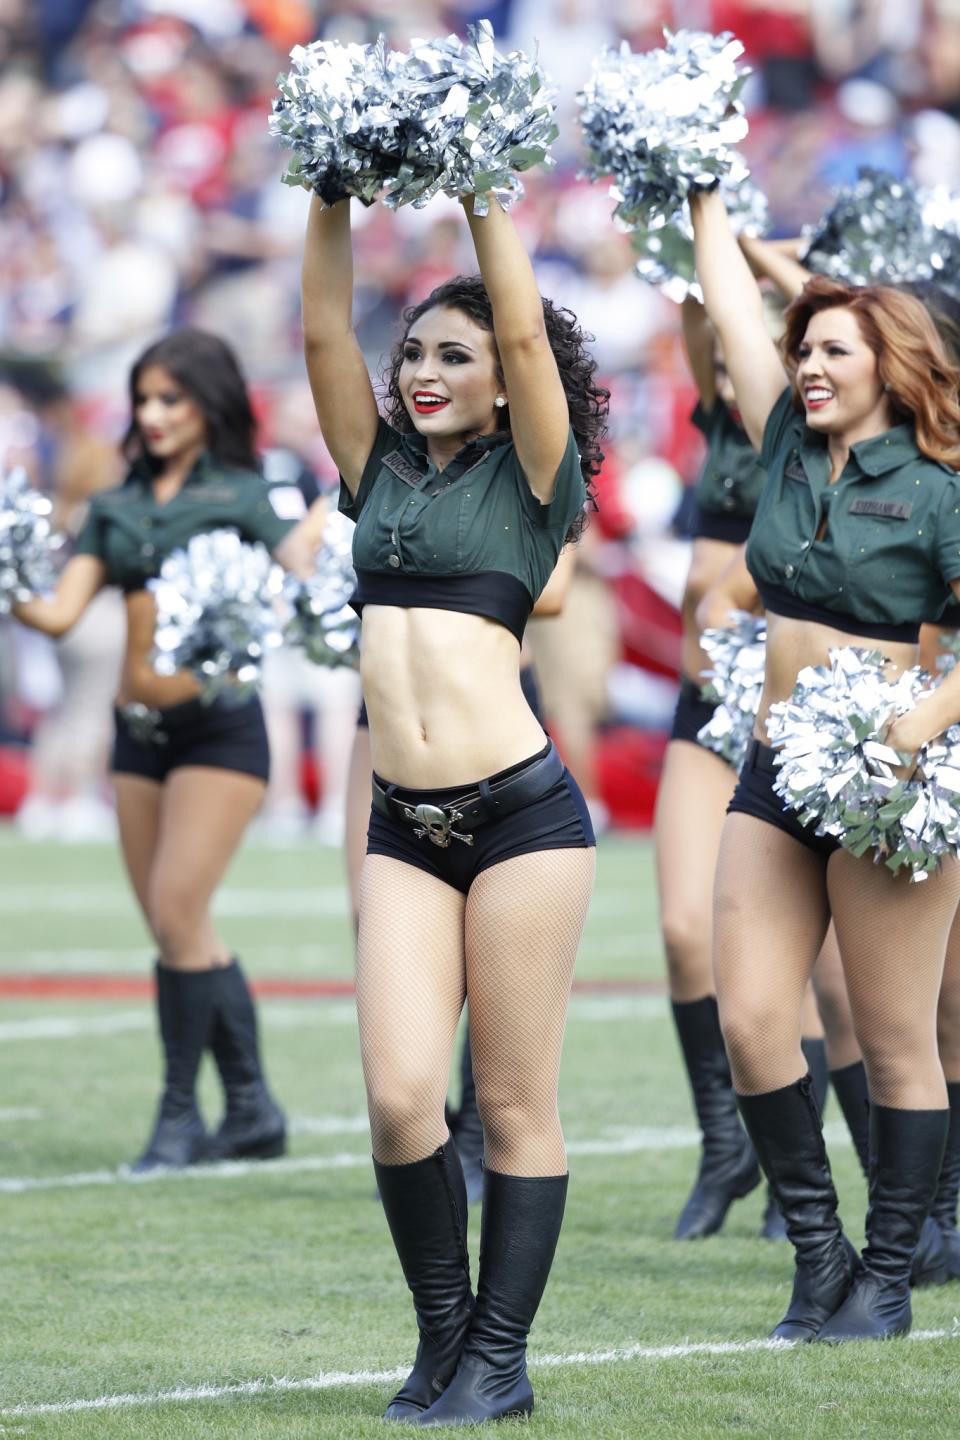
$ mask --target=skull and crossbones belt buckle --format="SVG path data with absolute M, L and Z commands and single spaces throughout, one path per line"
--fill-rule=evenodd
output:
M 452 807 L 446 809 L 430 804 L 419 804 L 415 807 L 403 806 L 404 818 L 414 823 L 414 834 L 417 838 L 426 839 L 440 848 L 449 848 L 452 839 L 472 846 L 474 839 L 473 835 L 459 832 L 452 827 L 463 818 L 462 814 Z

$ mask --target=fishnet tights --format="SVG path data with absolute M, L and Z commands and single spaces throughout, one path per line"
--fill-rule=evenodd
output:
M 478 1106 L 484 1127 L 486 1164 L 501 1173 L 535 1176 L 564 1173 L 567 1159 L 557 1112 L 557 1081 L 573 966 L 592 888 L 595 853 L 591 848 L 537 852 L 501 862 L 478 875 L 467 897 L 423 871 L 386 856 L 368 856 L 361 881 L 357 981 L 361 1048 L 375 1158 L 383 1164 L 409 1163 L 424 1157 L 446 1140 L 444 1106 L 452 1046 L 465 995 L 469 992 L 471 1037 Z
M 857 859 L 840 850 L 827 861 L 774 827 L 747 815 L 729 815 L 723 836 L 715 886 L 714 959 L 722 1022 L 736 1089 L 743 1094 L 763 1093 L 791 1084 L 806 1071 L 799 1043 L 803 991 L 833 913 L 857 1037 L 864 1057 L 871 1096 L 875 1104 L 906 1109 L 944 1108 L 946 1102 L 943 1075 L 937 1050 L 936 1015 L 947 939 L 960 895 L 960 862 L 948 862 L 939 874 L 916 886 L 866 858 Z

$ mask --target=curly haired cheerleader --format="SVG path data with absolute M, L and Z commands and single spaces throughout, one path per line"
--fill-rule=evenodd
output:
M 132 420 L 123 447 L 131 468 L 124 485 L 97 495 L 53 599 L 32 599 L 14 607 L 17 619 L 51 636 L 67 633 L 105 584 L 123 588 L 127 614 L 127 646 L 116 712 L 116 737 L 111 760 L 123 856 L 135 894 L 160 952 L 156 967 L 158 1020 L 165 1061 L 165 1083 L 152 1136 L 133 1170 L 186 1166 L 207 1158 L 272 1157 L 286 1149 L 286 1119 L 266 1086 L 261 1066 L 254 1004 L 242 969 L 220 936 L 210 913 L 214 893 L 264 795 L 270 762 L 260 701 L 201 703 L 193 675 L 158 676 L 150 664 L 155 618 L 153 598 L 146 586 L 169 554 L 202 532 L 227 527 L 268 546 L 287 567 L 307 576 L 321 526 L 312 512 L 294 527 L 287 494 L 274 493 L 260 474 L 254 446 L 254 416 L 236 357 L 221 339 L 201 331 L 182 329 L 153 344 L 134 364 L 130 377 Z M 224 1086 L 227 1110 L 215 1134 L 209 1137 L 195 1100 L 198 1071 L 205 1049 L 210 1048 Z
M 783 364 L 764 327 L 759 291 L 729 227 L 722 200 L 715 192 L 692 197 L 697 267 L 710 316 L 718 330 L 749 434 L 769 474 L 746 554 L 768 615 L 767 672 L 756 732 L 724 828 L 715 888 L 715 964 L 721 1019 L 743 1119 L 784 1215 L 798 1260 L 792 1301 L 774 1335 L 791 1340 L 876 1338 L 905 1332 L 911 1324 L 909 1281 L 912 1256 L 935 1195 L 949 1122 L 945 1083 L 936 1043 L 936 1016 L 947 939 L 960 893 L 960 865 L 952 861 L 918 887 L 803 827 L 772 790 L 775 768 L 764 728 L 770 704 L 788 697 L 803 666 L 826 663 L 830 646 L 858 644 L 882 650 L 895 671 L 915 663 L 918 625 L 941 607 L 946 584 L 960 592 L 960 418 L 957 377 L 921 304 L 890 289 L 847 287 L 821 278 L 810 282 L 788 311 Z M 799 1041 L 802 995 L 832 913 L 870 1090 L 870 1194 L 866 1247 L 860 1259 L 843 1236 L 820 1123 Z M 949 721 L 955 688 L 945 688 L 890 727 L 889 744 L 911 752 Z
M 524 700 L 517 667 L 525 622 L 565 543 L 581 528 L 607 403 L 573 317 L 542 300 L 513 223 L 495 202 L 481 220 L 464 201 L 481 277 L 453 279 L 404 315 L 404 335 L 390 362 L 386 420 L 380 419 L 365 363 L 351 326 L 353 280 L 349 202 L 311 208 L 303 275 L 305 355 L 324 437 L 342 475 L 341 507 L 357 521 L 354 554 L 363 624 L 362 668 L 374 772 L 373 801 L 359 907 L 357 998 L 376 1178 L 392 1234 L 415 1305 L 421 1339 L 414 1369 L 386 1412 L 388 1417 L 426 1424 L 467 1423 L 530 1412 L 534 1403 L 525 1365 L 526 1337 L 542 1296 L 560 1230 L 567 1188 L 566 1153 L 557 1111 L 557 1080 L 572 969 L 593 883 L 594 839 L 583 799 Z M 480 1265 L 476 1299 L 470 1285 L 463 1176 L 443 1115 L 447 1076 L 458 1018 L 467 995 L 476 1091 L 486 1154 Z

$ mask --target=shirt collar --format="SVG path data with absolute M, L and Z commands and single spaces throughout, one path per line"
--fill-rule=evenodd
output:
M 146 489 L 151 489 L 155 476 L 145 456 L 141 455 L 132 461 L 127 483 L 136 482 Z M 200 453 L 184 482 L 184 485 L 199 483 L 207 479 L 214 464 L 213 457 L 207 449 Z
M 851 445 L 848 466 L 852 460 L 863 476 L 875 478 L 899 467 L 920 459 L 922 455 L 916 443 L 914 428 L 911 423 L 904 423 Z M 821 465 L 828 464 L 827 436 L 804 425 L 802 448 L 804 456 Z
M 458 451 L 445 468 L 444 473 L 448 474 L 454 466 L 453 474 L 457 474 L 463 468 L 489 451 L 512 440 L 511 432 L 502 430 L 475 437 L 469 441 Z M 421 470 L 425 471 L 429 465 L 426 437 L 414 430 L 403 434 L 401 438 L 402 447 Z

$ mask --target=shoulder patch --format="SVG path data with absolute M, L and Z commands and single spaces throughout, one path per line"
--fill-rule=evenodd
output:
M 232 503 L 236 501 L 239 493 L 236 487 L 223 484 L 208 484 L 187 486 L 180 493 L 197 502 L 212 501 L 219 503 Z
M 423 477 L 418 468 L 404 456 L 399 449 L 386 455 L 383 459 L 382 464 L 404 483 L 412 487 L 418 487 Z

